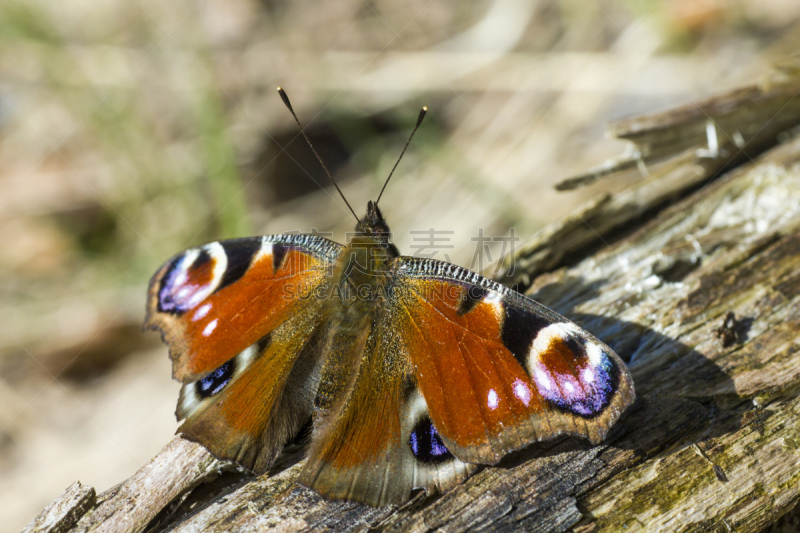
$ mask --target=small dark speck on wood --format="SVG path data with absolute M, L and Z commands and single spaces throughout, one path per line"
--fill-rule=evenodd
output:
M 729 311 L 725 316 L 723 323 L 715 332 L 717 337 L 721 339 L 723 347 L 729 347 L 735 344 L 740 344 L 744 341 L 746 334 L 746 329 L 747 323 L 743 320 L 737 320 L 734 311 Z

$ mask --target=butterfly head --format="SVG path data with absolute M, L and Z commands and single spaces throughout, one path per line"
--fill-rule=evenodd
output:
M 359 220 L 355 228 L 357 233 L 361 235 L 367 235 L 384 242 L 388 243 L 391 238 L 391 231 L 386 223 L 380 210 L 375 202 L 369 200 L 366 214 Z

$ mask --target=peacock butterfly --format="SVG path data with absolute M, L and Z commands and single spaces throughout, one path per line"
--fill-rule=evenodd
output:
M 176 411 L 182 436 L 205 446 L 215 457 L 234 461 L 257 473 L 266 473 L 286 443 L 312 418 L 313 431 L 299 482 L 330 499 L 349 499 L 377 506 L 407 502 L 413 489 L 446 490 L 463 481 L 480 464 L 494 464 L 511 451 L 561 435 L 575 435 L 598 444 L 636 396 L 631 377 L 622 360 L 604 343 L 555 312 L 505 286 L 456 265 L 431 259 L 401 256 L 378 206 L 380 194 L 358 221 L 354 238 L 345 246 L 318 236 L 287 234 L 218 241 L 184 251 L 164 264 L 150 280 L 145 327 L 160 330 L 173 362 L 173 377 L 183 383 Z M 278 88 L 285 103 L 297 121 L 286 94 Z M 414 131 L 426 112 L 423 108 Z

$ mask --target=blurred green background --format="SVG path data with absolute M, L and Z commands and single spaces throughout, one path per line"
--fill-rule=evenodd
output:
M 430 112 L 381 202 L 401 251 L 411 252 L 415 231 L 453 231 L 449 259 L 469 267 L 479 229 L 498 236 L 512 228 L 523 240 L 601 191 L 618 190 L 637 178 L 634 173 L 572 193 L 555 193 L 553 183 L 623 151 L 624 144 L 602 137 L 607 121 L 696 101 L 717 92 L 756 81 L 775 63 L 792 56 L 800 43 L 800 3 L 795 0 L 520 0 L 341 0 L 334 2 L 263 0 L 77 0 L 3 0 L 0 4 L 0 342 L 0 516 L 6 517 L 0 528 L 16 531 L 76 479 L 103 491 L 128 477 L 169 441 L 176 427 L 173 414 L 179 386 L 170 379 L 169 360 L 155 333 L 140 333 L 148 277 L 170 256 L 189 246 L 219 238 L 317 229 L 342 242 L 355 223 L 304 143 L 274 88 L 284 86 L 308 132 L 358 213 L 376 195 L 424 104 Z

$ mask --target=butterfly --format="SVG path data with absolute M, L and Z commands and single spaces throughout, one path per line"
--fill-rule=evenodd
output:
M 313 235 L 284 234 L 219 241 L 186 250 L 165 263 L 154 275 L 149 286 L 145 327 L 159 330 L 168 345 L 175 379 L 182 383 L 176 414 L 183 437 L 202 444 L 217 458 L 234 461 L 258 474 L 267 472 L 287 442 L 296 437 L 310 419 L 313 428 L 298 481 L 329 499 L 348 499 L 376 506 L 405 503 L 415 489 L 446 491 L 461 482 L 481 464 L 493 465 L 507 454 L 533 443 L 563 435 L 581 436 L 596 445 L 636 399 L 629 369 L 607 345 L 565 318 L 524 295 L 467 269 L 440 260 L 400 256 L 378 204 L 370 200 L 347 246 Z M 297 121 L 284 91 L 278 90 Z

